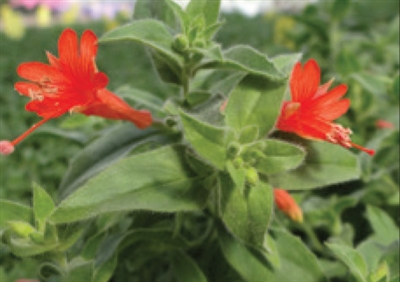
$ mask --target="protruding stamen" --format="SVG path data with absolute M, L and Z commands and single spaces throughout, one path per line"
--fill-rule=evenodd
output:
M 11 142 L 9 143 L 14 146 L 15 146 L 28 136 L 31 133 L 39 127 L 50 119 L 51 118 L 45 118 L 35 124 L 30 128 L 18 137 Z M 7 142 L 9 142 L 8 140 Z
M 373 156 L 375 154 L 375 150 L 366 148 L 359 145 L 351 142 L 351 146 L 368 154 L 371 156 Z

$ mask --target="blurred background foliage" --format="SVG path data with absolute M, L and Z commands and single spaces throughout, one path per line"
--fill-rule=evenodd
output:
M 237 12 L 220 15 L 225 22 L 215 39 L 225 48 L 238 44 L 248 44 L 270 56 L 291 52 L 302 52 L 304 61 L 309 58 L 315 58 L 322 68 L 323 82 L 335 77 L 334 84 L 345 83 L 349 86 L 347 97 L 352 101 L 351 110 L 339 122 L 355 130 L 353 140 L 368 147 L 378 149 L 376 156 L 359 155 L 362 171 L 362 179 L 322 189 L 295 194 L 296 199 L 300 202 L 305 214 L 305 225 L 292 224 L 285 218 L 278 219 L 289 225 L 293 232 L 302 237 L 315 253 L 321 252 L 321 241 L 344 242 L 352 246 L 357 246 L 370 236 L 379 221 L 370 217 L 376 213 L 367 210 L 369 205 L 384 210 L 394 223 L 399 226 L 399 5 L 399 1 L 344 0 L 340 1 L 322 0 L 294 9 L 287 5 L 278 10 L 268 10 L 251 18 Z M 57 19 L 57 23 L 40 24 L 39 6 L 31 10 L 19 7 L 14 9 L 4 0 L 0 0 L 2 19 L 0 37 L 0 139 L 11 139 L 23 132 L 38 120 L 37 116 L 24 110 L 27 99 L 18 95 L 13 86 L 19 79 L 15 70 L 20 63 L 30 61 L 46 61 L 45 50 L 56 54 L 57 39 L 61 31 L 68 25 L 80 33 L 85 29 L 92 29 L 100 36 L 112 27 L 129 21 L 129 13 L 115 13 L 113 17 L 82 17 L 70 10 L 62 21 L 63 12 L 52 10 L 51 15 Z M 72 115 L 51 121 L 22 143 L 11 157 L 0 157 L 0 198 L 29 204 L 32 197 L 31 182 L 42 184 L 56 200 L 58 186 L 71 158 L 87 144 L 120 122 L 76 115 Z M 110 79 L 109 89 L 118 92 L 119 87 L 126 85 L 154 93 L 164 99 L 174 88 L 162 83 L 153 69 L 145 49 L 141 46 L 131 43 L 101 45 L 97 61 L 99 69 L 107 73 Z M 0 281 L 8 281 L 35 273 L 35 262 L 28 260 L 13 269 L 7 249 L 0 248 Z M 28 25 L 22 25 L 23 30 L 10 35 L 5 21 L 11 17 L 16 28 L 19 21 L 37 18 Z M 168 17 L 155 3 L 160 1 L 148 0 L 149 5 L 154 5 L 153 17 Z M 388 256 L 396 257 L 389 266 L 395 272 L 398 256 L 389 252 Z M 122 97 L 130 102 L 129 93 Z M 336 281 L 346 278 L 329 277 Z M 326 261 L 327 266 L 338 267 Z M 119 275 L 124 273 L 120 268 Z

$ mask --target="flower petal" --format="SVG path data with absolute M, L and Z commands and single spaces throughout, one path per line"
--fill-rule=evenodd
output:
M 93 72 L 95 71 L 94 60 L 97 53 L 97 38 L 95 34 L 90 30 L 86 30 L 83 34 L 81 38 L 80 47 L 80 58 L 82 66 L 86 71 Z
M 18 66 L 17 71 L 18 75 L 26 79 L 31 81 L 40 83 L 45 80 L 49 80 L 53 82 L 59 82 L 64 80 L 64 76 L 60 71 L 53 67 L 43 63 L 39 62 L 26 62 L 28 63 L 23 63 Z
M 72 66 L 76 65 L 78 56 L 77 51 L 78 53 L 78 40 L 77 35 L 75 31 L 69 28 L 66 28 L 62 33 L 59 39 L 58 44 L 58 49 L 60 61 L 64 64 L 68 66 Z
M 314 100 L 315 106 L 321 108 L 325 108 L 336 102 L 342 97 L 346 94 L 348 88 L 345 84 L 341 84 L 334 88 L 332 90 L 325 94 L 318 97 L 318 98 Z
M 346 113 L 350 106 L 350 100 L 348 99 L 343 99 L 339 101 L 332 105 L 331 105 L 324 110 L 322 109 L 320 113 L 319 114 L 320 117 L 330 121 L 332 121 L 340 117 Z
M 85 109 L 81 111 L 83 114 L 100 116 L 105 118 L 131 121 L 133 123 L 139 128 L 143 129 L 151 125 L 152 121 L 151 113 L 147 111 L 140 110 L 136 110 L 131 107 L 119 97 L 106 89 L 98 90 L 97 96 L 98 100 L 95 102 L 87 105 Z
M 313 97 L 317 91 L 320 81 L 320 69 L 318 65 L 315 60 L 311 59 L 304 65 L 304 68 L 302 68 L 301 63 L 297 63 L 294 67 L 291 75 L 290 82 L 290 86 L 292 101 L 297 102 L 302 102 L 308 99 Z
M 24 95 L 30 97 L 32 96 L 32 93 L 36 93 L 41 92 L 41 88 L 36 84 L 28 82 L 16 82 L 14 86 L 15 90 Z

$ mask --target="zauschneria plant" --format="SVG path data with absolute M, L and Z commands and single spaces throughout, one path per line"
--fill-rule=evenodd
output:
M 12 141 L 0 140 L 0 153 L 6 155 L 13 152 L 16 145 L 37 128 L 52 118 L 56 118 L 68 112 L 77 112 L 87 115 L 93 115 L 111 119 L 127 120 L 133 123 L 138 127 L 142 129 L 152 125 L 152 118 L 150 112 L 142 110 L 136 110 L 132 108 L 119 97 L 105 88 L 109 82 L 106 74 L 98 71 L 95 61 L 97 50 L 97 37 L 92 31 L 87 30 L 83 33 L 79 46 L 76 32 L 71 29 L 65 29 L 60 36 L 58 43 L 59 59 L 48 52 L 49 65 L 39 62 L 31 62 L 23 63 L 18 67 L 17 72 L 21 77 L 30 81 L 26 82 L 16 82 L 15 89 L 21 94 L 30 97 L 31 101 L 27 103 L 25 110 L 35 112 L 43 118 L 24 133 Z
M 280 115 L 277 122 L 277 128 L 283 131 L 292 132 L 306 139 L 321 140 L 340 145 L 347 148 L 353 147 L 363 151 L 373 156 L 376 151 L 365 148 L 352 142 L 349 135 L 353 132 L 349 128 L 345 128 L 339 124 L 333 123 L 333 121 L 346 113 L 350 105 L 349 99 L 341 99 L 347 91 L 347 87 L 344 83 L 330 90 L 329 90 L 332 80 L 320 86 L 320 69 L 316 61 L 311 59 L 302 67 L 300 61 L 294 66 L 290 80 L 291 101 L 285 101 L 282 107 Z

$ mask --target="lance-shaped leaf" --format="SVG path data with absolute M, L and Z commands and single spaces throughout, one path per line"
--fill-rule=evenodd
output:
M 210 67 L 213 68 L 220 68 L 246 72 L 251 74 L 265 77 L 271 80 L 275 80 L 279 81 L 283 80 L 286 76 L 277 69 L 273 62 L 268 59 L 266 55 L 248 46 L 239 45 L 232 48 L 228 50 L 223 53 L 224 61 L 214 62 L 209 63 L 203 66 L 206 68 Z
M 272 187 L 266 183 L 260 182 L 256 185 L 246 188 L 243 193 L 239 186 L 238 188 L 235 182 L 231 180 L 229 176 L 225 174 L 220 174 L 219 182 L 222 194 L 221 206 L 222 220 L 228 229 L 232 232 L 234 236 L 238 238 L 247 244 L 260 247 L 262 246 L 264 242 L 265 234 L 267 231 L 272 213 L 273 204 Z
M 186 9 L 187 16 L 192 19 L 195 18 L 200 15 L 204 16 L 206 27 L 207 27 L 213 24 L 217 21 L 219 13 L 220 5 L 220 0 L 191 0 L 187 6 Z
M 56 208 L 50 219 L 57 223 L 77 221 L 108 212 L 120 211 L 143 210 L 162 211 L 166 212 L 198 210 L 202 208 L 208 193 L 202 186 L 202 180 L 189 169 L 189 165 L 185 162 L 184 153 L 185 148 L 169 146 L 128 157 L 113 165 L 91 179 L 84 185 L 64 199 Z
M 293 68 L 294 64 L 300 60 L 303 54 L 299 53 L 295 53 L 293 54 L 285 54 L 276 56 L 272 58 L 271 59 L 277 69 L 283 74 L 287 76 L 289 76 Z
M 245 86 L 238 86 L 231 94 L 229 98 L 225 113 L 226 113 L 226 124 L 239 132 L 242 129 L 247 126 L 257 126 L 259 129 L 259 136 L 263 136 L 272 130 L 274 126 L 279 113 L 285 90 L 285 86 L 281 86 L 271 89 L 262 90 Z
M 368 271 L 366 262 L 358 251 L 346 245 L 342 245 L 336 244 L 330 243 L 332 244 L 326 244 L 330 250 L 334 253 L 334 255 L 338 258 L 347 266 L 354 277 L 358 282 L 367 282 Z
M 257 258 L 244 244 L 235 238 L 225 230 L 221 227 L 218 232 L 218 240 L 223 254 L 225 258 L 228 262 L 240 275 L 245 281 L 278 281 L 273 279 L 272 269 L 262 261 Z
M 223 169 L 225 165 L 226 159 L 226 145 L 230 140 L 230 135 L 227 129 L 222 128 L 213 126 L 205 123 L 181 111 L 180 111 L 185 137 L 193 147 L 198 154 L 206 160 L 218 168 Z
M 269 180 L 274 187 L 284 187 L 289 190 L 304 189 L 312 189 L 342 182 L 358 179 L 360 175 L 360 171 L 358 162 L 356 156 L 349 151 L 349 150 L 337 145 L 324 142 L 307 142 L 305 149 L 307 153 L 306 159 L 300 167 L 292 171 L 270 175 Z
M 267 174 L 274 174 L 285 171 L 294 169 L 298 167 L 303 161 L 305 156 L 305 151 L 301 147 L 293 145 L 289 143 L 277 140 L 272 139 L 268 139 L 262 142 L 265 144 L 265 148 L 266 149 L 262 150 L 263 155 L 259 156 L 255 166 L 259 172 Z
M 54 203 L 51 197 L 43 188 L 36 184 L 34 184 L 33 190 L 33 207 L 35 218 L 36 224 L 37 222 L 37 227 L 39 231 L 44 231 L 46 221 L 54 209 Z
M 327 281 L 319 265 L 316 257 L 302 241 L 288 232 L 283 230 L 273 230 L 273 234 L 275 238 L 275 245 L 280 257 L 280 267 L 276 269 L 273 281 L 298 282 L 300 276 L 302 281 Z
M 204 274 L 194 260 L 189 256 L 185 253 L 179 250 L 174 250 L 176 251 L 171 252 L 172 262 L 172 269 L 178 282 L 185 282 L 189 281 L 196 282 L 207 282 L 207 279 Z
M 0 199 L 0 205 L 1 209 L 0 216 L 0 230 L 8 227 L 7 222 L 14 221 L 31 222 L 33 213 L 31 208 L 27 206 L 14 202 L 6 200 Z
M 168 137 L 157 130 L 151 128 L 143 130 L 139 130 L 130 124 L 125 124 L 110 131 L 86 147 L 77 155 L 73 158 L 69 167 L 63 178 L 59 188 L 60 199 L 64 198 L 75 190 L 90 178 L 128 154 L 128 153 L 144 144 L 151 142 L 155 142 L 163 144 L 167 143 Z
M 142 20 L 134 21 L 132 23 L 116 28 L 109 32 L 103 35 L 99 42 L 106 42 L 122 40 L 132 40 L 143 44 L 149 47 L 153 48 L 164 55 L 174 62 L 178 66 L 182 65 L 182 60 L 172 49 L 173 37 L 162 22 L 151 19 L 146 19 Z

